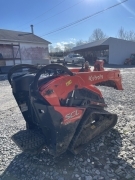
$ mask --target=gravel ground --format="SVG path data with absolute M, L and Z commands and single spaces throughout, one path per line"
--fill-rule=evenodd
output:
M 25 129 L 25 122 L 22 116 L 12 95 L 11 89 L 7 80 L 0 81 L 0 151 L 0 179 L 5 180 L 52 180 L 50 179 L 59 180 L 71 180 L 69 179 L 78 180 L 124 180 L 128 179 L 131 180 L 135 180 L 135 77 L 135 69 L 134 68 L 130 69 L 121 69 L 123 79 L 123 83 L 124 91 L 118 91 L 111 88 L 105 87 L 100 87 L 106 102 L 108 105 L 107 110 L 118 114 L 118 122 L 116 126 L 107 134 L 103 135 L 94 142 L 90 144 L 83 150 L 81 154 L 75 156 L 67 152 L 55 159 L 43 151 L 38 155 L 34 155 L 34 156 L 23 153 L 19 149 L 12 141 L 10 137 L 15 133 L 20 130 Z

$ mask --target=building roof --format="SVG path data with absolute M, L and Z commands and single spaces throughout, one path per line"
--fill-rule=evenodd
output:
M 8 41 L 21 42 L 25 42 L 40 43 L 44 43 L 42 44 L 46 43 L 51 44 L 50 42 L 44 39 L 37 36 L 36 35 L 29 32 L 24 32 L 9 30 L 0 29 L 0 41 Z
M 131 44 L 131 43 L 134 44 L 135 44 L 135 41 L 125 40 L 117 38 L 111 37 L 104 39 L 92 42 L 80 45 L 73 48 L 72 51 L 75 51 L 89 48 L 94 47 L 100 46 L 103 45 L 111 45 L 109 44 L 113 41 L 117 42 L 116 41 L 127 43 L 127 42 Z
M 107 39 L 104 39 L 92 42 L 80 45 L 73 48 L 72 51 L 84 49 L 97 46 L 102 45 L 108 45 L 107 42 L 110 38 L 105 38 Z

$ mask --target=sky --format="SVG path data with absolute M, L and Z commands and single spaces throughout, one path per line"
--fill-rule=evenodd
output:
M 12 30 L 26 32 L 31 32 L 31 28 L 30 25 L 33 24 L 34 28 L 34 34 L 47 40 L 52 43 L 53 47 L 58 45 L 61 46 L 67 43 L 71 43 L 75 44 L 79 40 L 87 41 L 95 29 L 100 28 L 107 36 L 112 37 L 117 37 L 118 31 L 122 26 L 126 31 L 135 30 L 135 0 L 128 0 L 124 3 L 120 5 L 107 10 L 94 16 L 93 15 L 96 13 L 106 9 L 120 2 L 125 0 L 39 0 L 13 0 L 11 1 L 1 0 L 0 21 L 0 29 Z M 88 16 L 92 16 L 91 17 L 86 20 L 57 32 L 49 34 L 51 32 L 75 22 Z

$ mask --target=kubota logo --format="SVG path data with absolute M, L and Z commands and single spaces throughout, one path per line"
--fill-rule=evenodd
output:
M 103 75 L 99 74 L 101 75 L 95 76 L 97 75 L 92 76 L 89 76 L 89 80 L 92 81 L 103 79 Z

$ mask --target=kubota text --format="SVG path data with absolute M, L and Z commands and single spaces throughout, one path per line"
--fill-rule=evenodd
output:
M 101 75 L 95 76 L 97 75 L 92 76 L 89 76 L 89 80 L 92 81 L 103 79 L 103 75 L 99 74 Z

